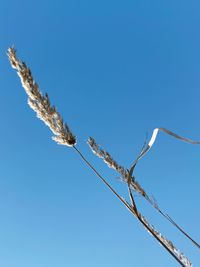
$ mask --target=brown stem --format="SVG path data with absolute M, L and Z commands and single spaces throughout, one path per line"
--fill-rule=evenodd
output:
M 132 207 L 135 212 L 135 213 L 138 218 L 138 213 L 135 201 L 130 187 L 130 184 L 128 184 L 128 188 L 129 196 L 131 201 Z

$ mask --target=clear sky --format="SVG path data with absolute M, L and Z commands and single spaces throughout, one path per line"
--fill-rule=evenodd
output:
M 78 146 L 103 175 L 107 178 L 120 193 L 126 197 L 126 186 L 115 179 L 118 175 L 92 154 L 86 144 L 87 136 L 93 136 L 102 147 L 109 151 L 118 162 L 128 168 L 137 155 L 144 141 L 146 131 L 150 136 L 154 127 L 165 127 L 191 139 L 200 140 L 200 1 L 147 0 L 123 1 L 104 0 L 98 1 L 85 0 L 63 1 L 30 1 L 20 0 L 16 1 L 0 0 L 0 106 L 1 122 L 0 147 L 0 267 L 101 267 L 148 266 L 159 267 L 178 266 L 174 260 L 138 223 L 70 148 L 59 146 L 51 140 L 52 134 L 28 107 L 26 95 L 14 70 L 10 67 L 6 54 L 7 47 L 14 45 L 18 50 L 18 56 L 30 66 L 42 92 L 48 92 L 50 98 L 78 138 Z M 150 195 L 154 195 L 161 207 L 167 212 L 200 243 L 200 232 L 199 228 L 200 146 L 187 145 L 160 132 L 156 143 L 149 154 L 138 164 L 135 174 L 137 179 Z M 137 195 L 136 200 L 142 213 L 165 235 L 170 239 L 191 259 L 195 266 L 199 266 L 200 256 L 198 249 L 194 247 L 155 212 Z

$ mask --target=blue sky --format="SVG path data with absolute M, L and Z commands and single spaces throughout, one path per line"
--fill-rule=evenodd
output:
M 48 92 L 50 98 L 78 138 L 78 146 L 87 157 L 121 194 L 126 195 L 126 186 L 115 179 L 118 175 L 107 167 L 89 151 L 86 142 L 88 136 L 93 136 L 122 166 L 129 167 L 143 144 L 146 132 L 150 134 L 155 127 L 165 127 L 191 139 L 200 140 L 200 30 L 200 1 L 110 1 L 63 1 L 8 1 L 1 0 L 0 5 L 1 42 L 0 47 L 0 97 L 2 101 L 0 106 L 1 118 L 0 159 L 0 267 L 50 267 L 151 266 L 155 267 L 177 266 L 177 264 L 138 223 L 99 180 L 94 175 L 71 149 L 57 145 L 51 139 L 51 133 L 28 107 L 26 95 L 14 70 L 10 67 L 6 54 L 7 47 L 14 45 L 18 50 L 18 56 L 30 66 L 42 92 Z M 150 153 L 138 164 L 135 174 L 137 179 L 150 195 L 154 195 L 161 207 L 165 210 L 186 230 L 198 241 L 200 241 L 199 221 L 200 147 L 183 143 L 161 133 Z M 143 214 L 165 235 L 170 239 L 198 266 L 200 259 L 199 251 L 195 248 L 167 223 L 140 198 L 136 195 L 136 200 Z

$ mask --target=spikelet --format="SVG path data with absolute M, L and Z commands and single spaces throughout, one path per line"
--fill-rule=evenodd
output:
M 76 145 L 76 137 L 72 133 L 68 126 L 64 122 L 61 116 L 57 111 L 55 107 L 51 105 L 50 100 L 47 94 L 43 96 L 39 89 L 37 84 L 33 78 L 30 70 L 25 63 L 20 61 L 16 56 L 16 52 L 14 48 L 9 48 L 7 53 L 12 67 L 17 70 L 17 72 L 21 80 L 22 85 L 24 89 L 28 96 L 28 103 L 31 108 L 36 112 L 38 118 L 40 119 L 48 126 L 55 136 L 51 138 L 59 144 L 68 146 L 72 146 Z
M 109 153 L 102 149 L 100 147 L 92 137 L 90 137 L 87 142 L 93 153 L 100 158 L 104 159 L 103 160 L 108 166 L 109 167 L 115 170 L 119 173 L 120 173 L 123 179 L 128 180 L 129 175 L 127 170 L 123 167 L 118 164 L 111 156 Z
M 171 252 L 182 264 L 182 266 L 187 267 L 192 267 L 192 264 L 186 256 L 178 249 L 175 246 L 172 242 L 164 237 L 160 232 L 156 230 L 154 226 L 150 225 L 146 218 L 142 215 L 140 214 L 138 215 L 142 221 L 147 227 L 151 232 L 149 233 L 152 234 L 152 233 L 164 244 Z

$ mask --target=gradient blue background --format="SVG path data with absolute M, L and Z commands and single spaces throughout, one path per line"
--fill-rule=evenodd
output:
M 86 144 L 87 137 L 91 135 L 122 165 L 129 167 L 142 146 L 147 130 L 150 135 L 154 127 L 165 127 L 185 136 L 200 141 L 200 1 L 171 0 L 133 1 L 93 1 L 89 0 L 81 1 L 8 1 L 0 0 L 0 110 L 1 118 L 0 153 L 0 267 L 101 267 L 142 266 L 165 267 L 178 265 L 137 222 L 109 191 L 84 164 L 72 149 L 60 146 L 51 140 L 51 133 L 27 106 L 27 97 L 14 70 L 10 67 L 6 54 L 7 47 L 14 45 L 18 50 L 18 56 L 30 66 L 42 92 L 48 92 L 51 99 L 78 138 L 78 146 L 122 195 L 126 196 L 126 186 L 115 179 L 118 175 L 106 166 L 90 152 Z M 195 238 L 200 242 L 200 214 L 199 210 L 200 188 L 200 147 L 183 143 L 161 133 L 149 155 L 141 161 L 135 172 L 137 179 L 150 195 L 153 194 L 162 208 L 168 212 L 177 222 Z M 198 249 L 194 247 L 143 201 L 140 197 L 136 196 L 136 200 L 143 214 L 183 251 L 193 262 L 195 267 L 200 265 L 200 255 Z

